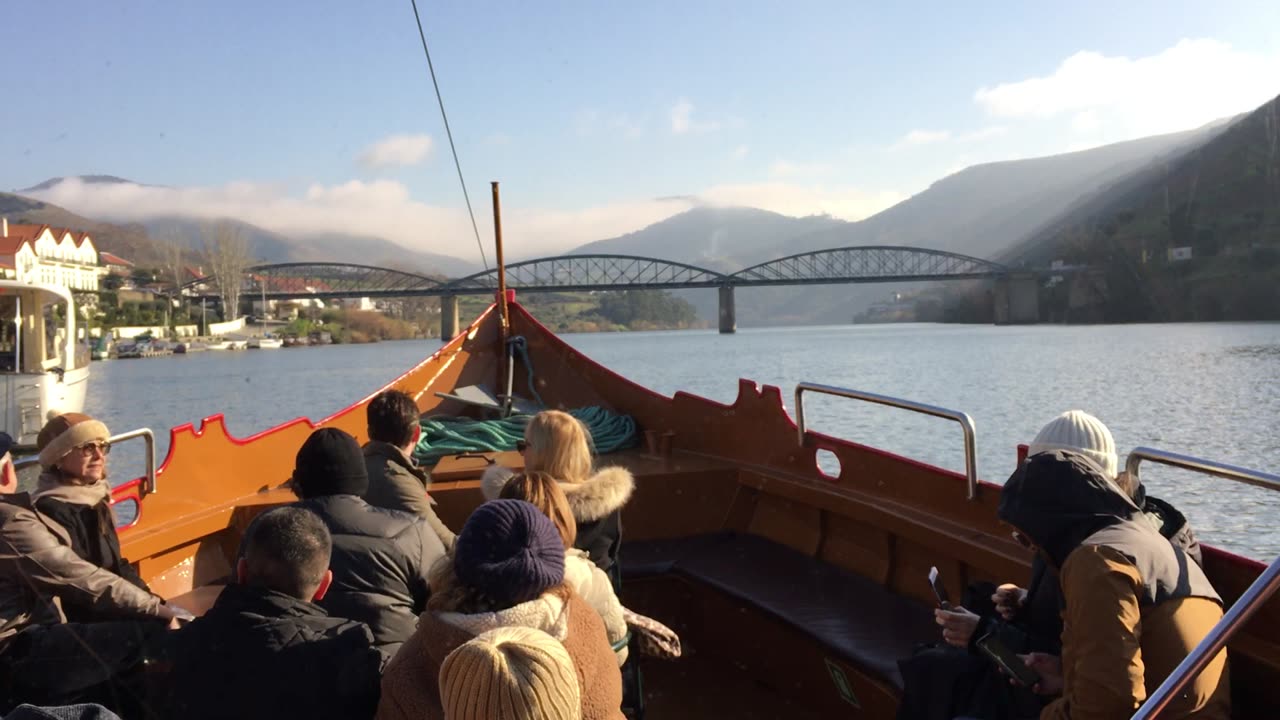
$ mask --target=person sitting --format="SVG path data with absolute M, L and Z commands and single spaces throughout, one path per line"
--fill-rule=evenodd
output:
M 302 501 L 296 504 L 313 512 L 323 520 L 331 536 L 334 550 L 330 565 L 334 581 L 319 604 L 332 615 L 362 622 L 371 628 L 377 645 L 391 656 L 414 631 L 419 613 L 425 610 L 430 591 L 428 576 L 432 564 L 446 553 L 443 543 L 420 516 L 371 506 L 360 497 L 368 490 L 368 475 L 356 438 L 336 428 L 322 428 L 312 433 L 297 453 L 291 485 Z
M 996 587 L 981 583 L 970 590 L 971 602 L 935 611 L 935 619 L 942 628 L 944 643 L 966 652 L 960 655 L 938 649 L 913 657 L 910 668 L 904 667 L 904 677 L 911 691 L 909 701 L 902 704 L 898 718 L 948 718 L 961 714 L 979 718 L 1034 717 L 1048 699 L 1008 685 L 1007 679 L 976 649 L 976 641 L 994 632 L 1005 645 L 1017 651 L 1058 655 L 1062 644 L 1061 593 L 1056 575 L 1038 555 L 1031 560 L 1031 581 L 1025 589 L 1009 582 Z M 1056 417 L 1042 427 L 1028 447 L 1028 457 L 1060 449 L 1081 453 L 1092 459 L 1108 477 L 1130 490 L 1138 504 L 1159 514 L 1161 533 L 1199 564 L 1201 550 L 1185 518 L 1165 501 L 1145 496 L 1145 489 L 1119 471 L 1119 461 L 1111 431 L 1097 417 L 1080 410 L 1070 410 Z
M 267 511 L 252 521 L 242 540 L 235 583 L 225 587 L 209 611 L 175 634 L 167 707 L 170 717 L 192 720 L 232 718 L 272 720 L 295 717 L 346 720 L 372 717 L 378 703 L 379 675 L 386 659 L 373 645 L 372 633 L 364 624 L 330 616 L 314 602 L 323 598 L 333 579 L 329 567 L 331 540 L 324 523 L 311 511 L 287 505 Z
M 519 500 L 499 499 L 483 503 L 465 523 L 450 554 L 438 562 L 431 574 L 433 595 L 415 633 L 390 662 L 383 677 L 378 720 L 414 720 L 444 716 L 438 685 L 423 678 L 436 678 L 449 653 L 481 633 L 502 627 L 519 626 L 540 629 L 562 643 L 572 661 L 580 684 L 581 715 L 584 720 L 621 720 L 622 680 L 600 616 L 564 583 L 565 549 L 555 525 L 533 505 Z
M 1015 537 L 1058 572 L 1064 607 L 1061 657 L 1032 652 L 1023 660 L 1041 676 L 1035 691 L 1046 695 L 1062 694 L 1040 713 L 1045 720 L 1129 717 L 1223 617 L 1223 602 L 1199 566 L 1147 522 L 1136 503 L 1090 457 L 1069 451 L 1054 450 L 1033 455 L 1005 484 L 998 510 L 999 519 L 1015 529 Z M 1231 715 L 1226 651 L 1222 650 L 1160 716 L 1171 719 L 1224 720 Z
M 374 397 L 367 406 L 367 430 L 370 440 L 362 447 L 369 480 L 369 488 L 362 496 L 369 505 L 421 515 L 447 548 L 452 545 L 455 535 L 439 518 L 433 507 L 433 501 L 427 492 L 430 481 L 427 472 L 413 461 L 412 454 L 421 436 L 420 413 L 416 404 L 408 394 L 397 390 L 388 390 Z
M 149 589 L 135 569 L 122 556 L 113 513 L 110 506 L 111 487 L 107 480 L 107 457 L 110 451 L 110 434 L 105 424 L 82 413 L 65 413 L 48 421 L 37 436 L 38 457 L 42 470 L 33 496 L 36 508 L 46 517 L 59 524 L 71 538 L 72 549 L 82 558 L 123 578 L 145 590 Z M 68 608 L 68 617 L 75 622 L 98 619 L 84 613 L 79 607 Z
M 446 720 L 578 720 L 581 716 L 581 695 L 573 663 L 563 645 L 543 631 L 515 626 L 490 630 L 461 645 L 445 658 L 439 677 L 439 691 Z
M 81 704 L 66 706 L 42 707 L 26 704 L 16 707 L 11 713 L 4 715 L 4 720 L 121 720 L 120 716 L 100 704 Z
M 500 492 L 500 497 L 526 501 L 535 506 L 553 521 L 566 548 L 565 567 L 565 581 L 578 595 L 595 609 L 604 622 L 609 642 L 615 646 L 626 637 L 627 629 L 623 608 L 608 576 L 592 562 L 586 552 L 575 547 L 576 525 L 564 493 L 551 475 L 543 472 L 533 471 L 518 474 L 509 479 Z M 616 651 L 619 667 L 625 663 L 629 651 L 625 645 Z
M 608 573 L 618 556 L 622 533 L 621 512 L 634 490 L 634 478 L 630 472 L 620 467 L 605 467 L 594 471 L 589 433 L 580 421 L 565 412 L 552 410 L 538 413 L 526 425 L 523 441 L 517 444 L 523 455 L 525 471 L 545 471 L 561 483 L 577 525 L 576 547 L 586 551 L 594 563 Z M 482 476 L 482 490 L 486 499 L 495 499 L 513 471 L 493 465 Z
M 141 716 L 142 670 L 145 661 L 162 655 L 167 623 L 176 628 L 176 612 L 156 596 L 76 554 L 64 528 L 39 513 L 27 493 L 20 493 L 10 451 L 13 441 L 8 434 L 0 433 L 0 660 L 0 675 L 7 687 L 0 689 L 0 713 L 20 701 L 41 705 L 58 705 L 75 702 L 99 702 L 129 717 Z M 90 623 L 68 623 L 64 609 L 74 607 L 109 621 Z

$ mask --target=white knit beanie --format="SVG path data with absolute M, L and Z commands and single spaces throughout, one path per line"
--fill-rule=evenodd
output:
M 1042 428 L 1028 448 L 1028 456 L 1054 450 L 1064 450 L 1078 452 L 1089 457 L 1104 470 L 1108 478 L 1114 480 L 1118 473 L 1118 458 L 1113 437 L 1108 428 L 1097 418 L 1081 410 L 1070 410 L 1058 416 Z
M 453 650 L 442 664 L 438 680 L 442 705 L 446 720 L 581 720 L 581 696 L 576 669 L 567 651 L 560 642 L 543 631 L 525 627 L 507 626 L 486 632 Z

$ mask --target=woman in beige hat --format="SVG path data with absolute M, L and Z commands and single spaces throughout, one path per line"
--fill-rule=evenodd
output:
M 544 631 L 526 627 L 510 626 L 485 632 L 451 652 L 443 662 L 439 677 L 440 695 L 446 720 L 581 720 L 580 689 L 573 662 L 563 645 Z
M 144 590 L 148 588 L 136 571 L 121 555 L 120 545 L 110 504 L 111 488 L 107 480 L 107 456 L 110 451 L 109 432 L 105 424 L 87 415 L 76 413 L 68 413 L 52 418 L 37 436 L 38 457 L 43 471 L 33 494 L 36 510 L 65 529 L 70 538 L 74 552 L 82 558 L 119 576 Z M 91 617 L 87 608 L 67 607 L 68 619 L 83 622 L 104 619 Z

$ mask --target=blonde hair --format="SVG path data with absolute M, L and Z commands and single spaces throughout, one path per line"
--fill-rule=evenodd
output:
M 547 472 L 558 481 L 576 484 L 587 480 L 592 471 L 592 453 L 589 434 L 583 424 L 568 413 L 553 410 L 540 412 L 531 419 L 525 429 L 525 439 L 528 444 L 526 456 L 526 470 Z
M 577 526 L 566 496 L 556 480 L 550 473 L 539 471 L 527 471 L 512 476 L 501 489 L 498 498 L 522 500 L 534 505 L 556 525 L 565 548 L 573 548 L 576 538 Z
M 581 716 L 581 692 L 573 660 L 561 642 L 541 630 L 525 627 L 512 626 L 498 628 L 481 634 L 450 652 L 441 665 L 438 681 L 444 715 L 449 720 L 579 720 Z
M 495 612 L 509 608 L 509 604 L 498 602 L 481 591 L 464 583 L 456 574 L 452 551 L 438 559 L 432 566 L 428 574 L 428 582 L 431 592 L 427 605 L 427 610 L 435 612 L 457 612 L 463 614 L 475 614 L 487 612 Z M 550 594 L 566 601 L 571 591 L 568 585 L 562 583 L 544 591 L 543 595 Z

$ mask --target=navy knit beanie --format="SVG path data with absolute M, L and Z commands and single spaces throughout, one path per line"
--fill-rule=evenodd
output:
M 355 438 L 343 431 L 335 428 L 322 428 L 312 433 L 297 453 L 292 481 L 297 494 L 304 498 L 343 494 L 364 495 L 368 489 L 368 475 L 361 448 Z
M 559 532 L 553 522 L 532 504 L 520 500 L 500 499 L 484 503 L 469 517 L 456 540 L 454 552 L 455 573 L 463 583 L 482 592 L 496 602 L 508 607 L 535 599 L 547 590 L 563 583 L 565 551 Z

